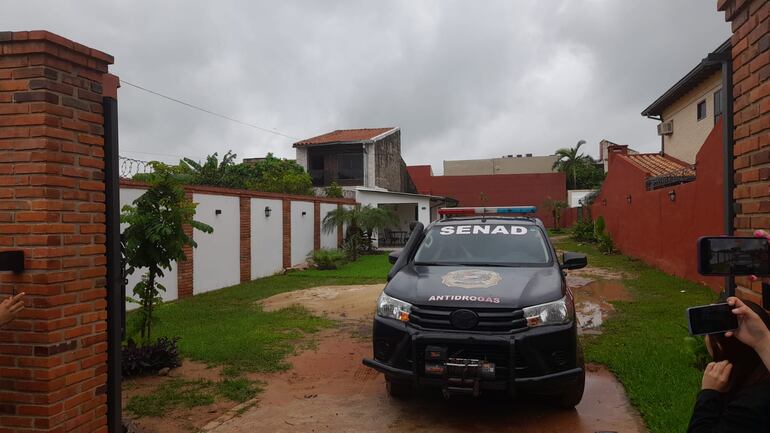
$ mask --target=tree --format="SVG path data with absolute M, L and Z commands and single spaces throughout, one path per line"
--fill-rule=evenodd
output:
M 342 198 L 343 196 L 343 190 L 342 188 L 337 182 L 333 181 L 330 185 L 325 188 L 325 194 L 327 197 L 334 198 Z
M 556 151 L 555 154 L 558 158 L 553 164 L 552 168 L 571 176 L 572 180 L 571 187 L 568 180 L 568 185 L 569 189 L 575 189 L 577 184 L 577 175 L 578 167 L 586 162 L 587 157 L 579 152 L 581 146 L 586 143 L 585 140 L 579 140 L 574 148 L 561 148 Z
M 563 200 L 552 200 L 550 197 L 545 200 L 544 205 L 545 209 L 551 212 L 554 221 L 555 227 L 557 230 L 561 228 L 560 226 L 560 222 L 562 211 L 568 207 L 568 203 Z
M 373 234 L 376 230 L 393 226 L 398 224 L 398 217 L 392 210 L 369 206 L 356 205 L 350 208 L 338 208 L 327 213 L 323 220 L 323 231 L 328 233 L 340 226 L 347 226 L 345 237 L 346 248 L 349 252 L 352 260 L 356 260 L 361 250 L 370 250 L 372 246 L 372 240 Z
M 171 262 L 187 259 L 182 249 L 186 246 L 198 247 L 196 242 L 184 233 L 184 226 L 188 224 L 205 233 L 213 233 L 212 227 L 194 220 L 196 204 L 186 198 L 184 189 L 179 182 L 175 170 L 167 165 L 157 162 L 153 162 L 154 175 L 149 178 L 150 188 L 132 203 L 122 208 L 121 222 L 128 225 L 122 235 L 125 245 L 125 259 L 128 266 L 127 273 L 131 274 L 138 268 L 148 269 L 133 289 L 134 298 L 128 299 L 140 305 L 140 333 L 142 340 L 149 341 L 153 319 L 153 310 L 163 301 L 160 292 L 166 289 L 156 280 L 164 275 L 164 270 L 171 270 Z

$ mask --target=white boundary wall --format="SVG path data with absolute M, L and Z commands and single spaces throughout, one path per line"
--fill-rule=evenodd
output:
M 296 201 L 291 201 L 291 262 L 292 266 L 300 265 L 306 262 L 309 254 L 313 251 L 314 245 L 314 206 L 313 202 Z
M 205 223 L 213 227 L 213 234 L 208 234 L 195 230 L 193 234 L 194 239 L 199 246 L 194 249 L 193 272 L 193 294 L 198 294 L 240 283 L 240 209 L 238 197 L 194 193 L 192 201 L 198 204 L 196 209 L 195 220 Z M 222 212 L 217 216 L 217 210 Z
M 282 200 L 276 200 L 252 198 L 251 203 L 251 278 L 254 279 L 272 275 L 282 270 L 283 215 Z M 270 207 L 270 217 L 265 217 L 265 207 Z
M 337 249 L 337 228 L 335 227 L 330 232 L 326 232 L 321 229 L 321 236 L 320 240 L 322 249 Z M 323 228 L 323 221 L 327 214 L 332 211 L 337 209 L 337 204 L 321 203 L 320 206 L 320 218 L 321 228 Z

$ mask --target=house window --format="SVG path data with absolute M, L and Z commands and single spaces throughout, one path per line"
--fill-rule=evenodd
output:
M 309 164 L 308 171 L 312 179 L 312 184 L 315 186 L 322 186 L 325 184 L 324 179 L 324 155 L 311 155 L 309 159 Z
M 706 100 L 703 100 L 697 104 L 697 120 L 699 121 L 707 117 L 707 111 Z
M 351 153 L 349 154 L 340 154 L 337 156 L 338 160 L 338 179 L 343 180 L 363 180 L 363 155 L 360 153 Z
M 715 92 L 713 96 L 714 100 L 714 114 L 715 120 L 721 115 L 723 110 L 722 105 L 722 89 L 720 89 Z

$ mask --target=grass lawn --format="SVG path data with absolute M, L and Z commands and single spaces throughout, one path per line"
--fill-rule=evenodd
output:
M 688 335 L 685 313 L 687 307 L 714 302 L 717 295 L 707 287 L 668 275 L 641 262 L 619 255 L 606 256 L 590 245 L 582 245 L 569 241 L 564 241 L 557 244 L 558 249 L 586 253 L 592 266 L 603 267 L 628 272 L 630 277 L 622 281 L 634 298 L 634 302 L 613 302 L 617 312 L 603 324 L 603 335 L 584 337 L 586 361 L 604 364 L 612 370 L 624 386 L 631 401 L 639 410 L 651 431 L 655 433 L 681 432 L 686 430 L 696 395 L 699 390 L 702 373 L 696 366 L 695 356 L 685 340 Z
M 185 299 L 163 304 L 156 312 L 157 324 L 153 329 L 153 336 L 181 337 L 179 344 L 182 355 L 186 358 L 211 364 L 234 367 L 243 371 L 264 372 L 274 371 L 286 368 L 284 360 L 304 334 L 311 333 L 332 325 L 329 320 L 313 316 L 304 309 L 295 307 L 273 312 L 265 312 L 254 302 L 278 293 L 323 285 L 367 284 L 385 282 L 390 265 L 385 254 L 362 256 L 358 261 L 347 264 L 337 270 L 312 270 L 296 271 L 260 279 Z

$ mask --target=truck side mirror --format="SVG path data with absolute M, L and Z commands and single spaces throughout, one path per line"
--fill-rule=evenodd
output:
M 403 250 L 392 251 L 388 256 L 388 259 L 390 263 L 391 264 L 395 264 L 400 256 L 402 251 Z
M 564 252 L 563 257 L 563 262 L 560 268 L 571 270 L 578 269 L 586 267 L 588 262 L 585 254 L 569 252 Z

